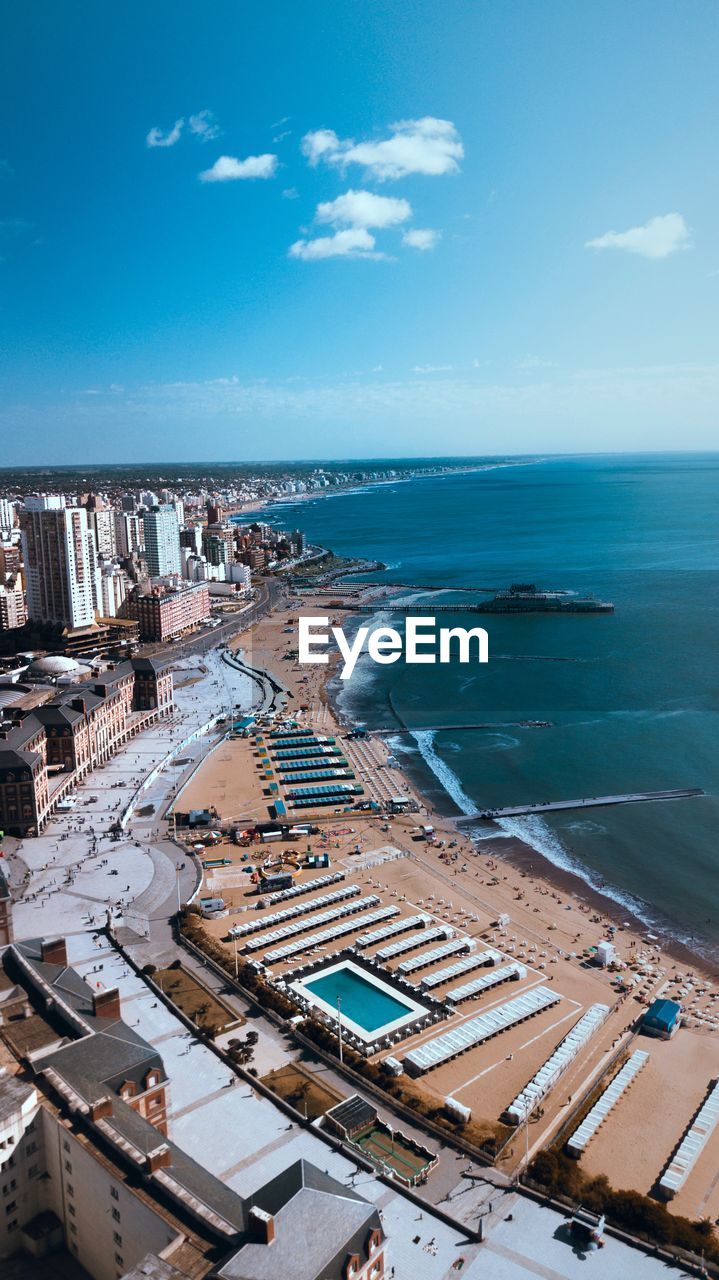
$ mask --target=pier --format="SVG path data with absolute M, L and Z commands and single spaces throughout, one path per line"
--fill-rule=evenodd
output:
M 440 612 L 458 614 L 470 612 L 484 613 L 482 606 L 475 604 L 429 604 L 425 602 L 419 602 L 412 604 L 396 604 L 379 597 L 368 603 L 342 600 L 342 608 L 347 611 L 374 614 L 380 609 L 384 612 L 393 612 L 403 614 L 417 613 L 431 609 L 432 614 Z
M 681 788 L 651 792 L 637 792 L 624 794 L 590 797 L 580 799 L 551 801 L 524 805 L 509 806 L 500 808 L 480 810 L 473 814 L 457 819 L 458 824 L 472 823 L 478 820 L 546 813 L 556 811 L 588 809 L 623 804 L 654 801 L 664 801 L 698 797 L 706 794 L 702 788 Z
M 546 728 L 553 727 L 553 722 L 548 721 L 527 720 L 512 722 L 485 722 L 432 725 L 425 725 L 401 726 L 395 725 L 376 728 L 367 731 L 368 734 L 377 736 L 403 734 L 411 734 L 415 732 L 430 731 L 435 732 L 483 730 L 496 731 L 521 728 Z

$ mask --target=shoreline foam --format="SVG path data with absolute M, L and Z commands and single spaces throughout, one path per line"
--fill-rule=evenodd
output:
M 674 958 L 702 969 L 719 979 L 719 954 L 709 940 L 683 934 L 679 925 L 662 914 L 657 908 L 597 876 L 574 857 L 537 814 L 525 818 L 505 819 L 482 823 L 485 834 L 472 840 L 492 842 L 491 853 L 524 871 L 532 859 L 541 859 L 541 876 L 556 887 L 585 903 L 592 905 L 619 925 L 629 924 L 635 932 L 657 934 L 665 950 Z M 435 735 L 443 729 L 441 725 L 434 729 L 412 731 L 401 739 L 390 732 L 382 734 L 382 739 L 392 755 L 409 757 L 398 765 L 400 772 L 406 772 L 412 786 L 427 807 L 431 807 L 426 792 L 426 780 L 413 776 L 412 757 L 418 755 L 424 768 L 436 779 L 440 791 L 460 814 L 467 816 L 476 811 L 476 804 L 466 793 L 458 776 L 434 748 Z M 348 728 L 357 728 L 361 722 L 353 718 L 348 704 L 350 691 L 330 673 L 325 682 L 325 692 L 335 717 Z M 383 611 L 379 608 L 370 620 L 376 625 Z M 441 815 L 451 823 L 457 815 L 446 811 Z M 414 741 L 416 750 L 408 746 L 408 739 Z

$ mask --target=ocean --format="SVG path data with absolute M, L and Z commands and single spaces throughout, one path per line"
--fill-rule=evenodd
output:
M 719 625 L 719 455 L 670 455 L 551 458 L 393 484 L 276 506 L 263 516 L 280 525 L 304 529 L 309 539 L 339 553 L 384 561 L 387 570 L 370 578 L 413 585 L 396 598 L 422 604 L 422 613 L 432 615 L 432 603 L 457 604 L 457 613 L 436 615 L 442 625 L 483 625 L 488 629 L 490 661 L 486 666 L 377 666 L 364 656 L 336 694 L 342 713 L 352 721 L 387 730 L 394 752 L 437 809 L 449 813 L 539 801 L 679 787 L 702 787 L 705 797 L 502 820 L 506 835 L 517 835 L 557 866 L 575 873 L 656 928 L 715 958 L 719 955 L 719 683 L 716 659 Z M 616 604 L 613 615 L 463 615 L 458 587 L 501 588 L 518 581 L 593 594 Z M 492 728 L 463 732 L 442 728 L 455 722 L 480 722 Z M 385 618 L 401 630 L 404 619 L 379 606 L 374 622 Z M 523 720 L 549 721 L 549 728 L 516 727 Z M 412 735 L 390 733 L 401 722 L 416 729 Z M 442 594 L 423 594 L 428 586 L 442 586 Z

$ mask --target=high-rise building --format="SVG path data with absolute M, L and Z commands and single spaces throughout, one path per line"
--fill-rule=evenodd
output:
M 128 590 L 129 582 L 127 575 L 122 568 L 112 564 L 106 564 L 103 568 L 100 575 L 101 596 L 99 610 L 103 618 L 117 617 Z
M 0 533 L 11 533 L 14 527 L 15 519 L 15 509 L 13 504 L 8 500 L 4 498 L 0 498 Z
M 222 523 L 208 524 L 202 531 L 203 545 L 204 554 L 211 563 L 231 563 L 234 557 L 234 525 Z M 216 545 L 219 541 L 224 542 L 225 546 L 224 556 L 221 560 L 217 558 L 217 552 L 212 556 L 209 549 L 211 544 Z
M 227 542 L 223 537 L 216 534 L 210 534 L 205 541 L 205 554 L 208 561 L 211 565 L 223 565 L 227 564 L 229 560 Z
M 115 512 L 111 509 L 98 509 L 92 511 L 89 516 L 90 521 L 94 534 L 98 554 L 105 559 L 112 559 L 116 554 Z
M 21 567 L 21 555 L 19 546 L 12 544 L 0 544 L 0 581 L 4 581 L 9 576 L 16 576 L 20 573 Z
M 16 580 L 11 580 L 7 583 L 0 582 L 0 632 L 12 630 L 24 626 L 26 620 L 25 597 L 21 584 Z
M 142 547 L 142 523 L 140 517 L 134 514 L 117 512 L 114 515 L 116 555 L 127 558 Z
M 84 508 L 59 506 L 57 495 L 28 497 L 21 513 L 21 527 L 27 598 L 28 617 L 32 620 L 52 622 L 73 628 L 89 626 L 94 622 L 97 593 L 95 548 Z
M 171 505 L 156 506 L 144 515 L 144 534 L 145 556 L 149 572 L 151 577 L 162 577 L 181 573 L 179 528 L 176 511 Z
M 186 526 L 180 530 L 180 543 L 182 547 L 189 548 L 193 554 L 201 554 L 203 542 L 203 530 L 201 526 L 196 525 L 194 526 Z

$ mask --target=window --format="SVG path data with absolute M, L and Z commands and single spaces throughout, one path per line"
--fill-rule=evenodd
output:
M 119 1193 L 118 1189 L 113 1185 L 110 1190 L 111 1197 L 115 1200 L 119 1200 Z
M 12 1213 L 16 1208 L 16 1201 L 14 1200 L 9 1202 L 5 1209 L 6 1215 Z
M 112 1216 L 113 1220 L 119 1223 L 121 1220 L 121 1216 L 119 1210 L 113 1207 L 112 1212 Z
M 66 1152 L 70 1152 L 71 1149 L 69 1141 L 66 1139 L 64 1140 L 63 1141 L 63 1148 Z
M 72 1165 L 69 1160 L 65 1160 L 64 1165 L 65 1170 L 68 1174 L 72 1174 Z
M 74 1196 L 74 1188 L 73 1184 L 67 1183 L 66 1188 L 67 1192 L 69 1196 Z
M 31 1141 L 26 1147 L 26 1155 L 29 1156 L 35 1153 L 38 1149 L 36 1141 Z
M 120 1268 L 124 1268 L 124 1261 L 122 1255 L 115 1253 L 115 1261 L 116 1265 Z
M 76 1214 L 76 1210 L 74 1204 L 70 1203 L 68 1206 L 68 1211 L 70 1215 L 74 1217 Z
M 39 1172 L 39 1164 L 33 1164 L 28 1169 L 28 1177 L 32 1178 L 37 1176 Z
M 16 1218 L 7 1223 L 7 1232 L 9 1233 L 13 1231 L 17 1228 L 18 1222 L 17 1218 Z
M 70 1230 L 72 1234 L 77 1234 L 77 1227 L 76 1223 L 72 1222 L 70 1224 Z
M 114 1243 L 118 1246 L 122 1247 L 122 1237 L 117 1231 L 113 1232 L 113 1237 Z

